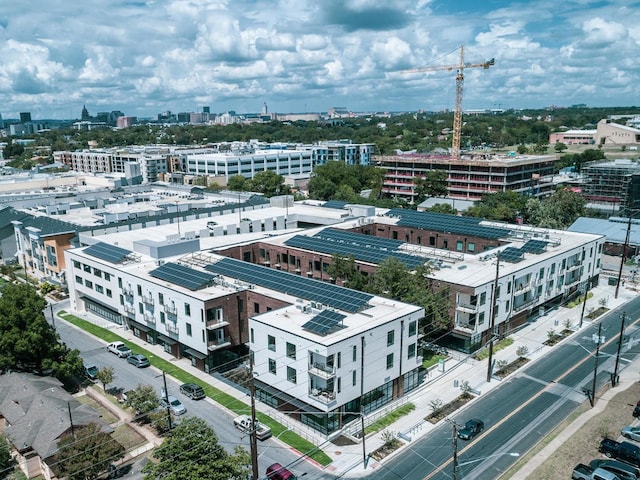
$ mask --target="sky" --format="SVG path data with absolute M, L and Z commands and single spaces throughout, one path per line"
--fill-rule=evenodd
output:
M 330 107 L 342 107 L 355 112 L 386 111 L 439 111 L 454 108 L 456 70 L 402 71 L 460 64 L 460 46 L 464 46 L 464 63 L 475 64 L 495 58 L 495 65 L 489 68 L 465 67 L 463 109 L 534 108 L 580 104 L 597 107 L 638 105 L 640 66 L 640 0 L 148 0 L 33 0 L 29 2 L 0 1 L 0 116 L 17 119 L 19 112 L 32 112 L 32 119 L 79 118 L 84 104 L 91 115 L 114 110 L 142 118 L 154 117 L 161 112 L 199 112 L 207 105 L 213 114 L 233 110 L 239 113 L 260 112 L 265 102 L 270 113 L 326 112 Z

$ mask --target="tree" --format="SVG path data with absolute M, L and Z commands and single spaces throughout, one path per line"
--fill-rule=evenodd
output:
M 270 170 L 264 170 L 266 171 L 257 172 L 252 179 L 247 181 L 246 189 L 255 192 L 261 193 L 267 197 L 270 197 L 280 193 L 286 193 L 286 189 L 284 187 L 284 177 Z
M 584 215 L 586 202 L 581 195 L 565 188 L 558 190 L 552 195 L 542 200 L 536 199 L 528 199 L 525 209 L 528 222 L 532 225 L 544 228 L 564 229 L 570 225 L 579 217 Z
M 102 384 L 106 393 L 107 388 L 106 388 L 108 384 L 112 383 L 114 379 L 114 371 L 113 367 L 103 367 L 98 370 L 96 377 Z
M 227 185 L 227 189 L 233 191 L 245 191 L 246 187 L 247 179 L 242 175 L 234 175 L 229 178 Z
M 416 203 L 420 203 L 428 197 L 439 197 L 446 196 L 448 191 L 447 186 L 447 171 L 438 170 L 436 171 L 429 171 L 422 177 L 415 177 L 414 179 L 416 198 Z
M 56 332 L 54 327 L 47 322 L 44 312 L 47 303 L 34 286 L 27 284 L 8 283 L 3 286 L 0 301 L 0 372 L 9 369 L 39 373 L 51 373 L 64 382 L 74 375 L 81 375 L 83 367 L 82 361 L 77 350 L 70 350 L 65 344 L 60 342 L 59 336 Z
M 153 451 L 153 460 L 145 465 L 142 471 L 145 475 L 145 480 L 154 480 L 158 478 L 169 480 L 198 479 L 203 480 L 245 480 L 250 473 L 250 458 L 248 452 L 240 446 L 236 446 L 233 454 L 229 454 L 218 442 L 216 434 L 202 419 L 195 417 L 189 417 L 184 420 L 169 433 L 162 444 Z
M 126 406 L 132 407 L 138 416 L 142 417 L 146 417 L 146 414 L 158 408 L 160 401 L 158 395 L 152 386 L 139 384 L 136 388 L 128 392 L 127 393 L 127 397 Z
M 554 149 L 557 153 L 561 153 L 564 151 L 568 148 L 566 144 L 562 142 L 558 142 L 554 145 Z
M 354 257 L 350 255 L 351 256 L 344 257 L 337 253 L 332 255 L 332 260 L 326 269 L 329 276 L 333 278 L 336 283 L 340 280 L 344 286 L 345 284 L 350 288 L 358 290 L 364 290 L 367 283 L 367 278 L 357 269 Z
M 505 192 L 499 192 L 483 195 L 480 201 L 466 211 L 464 215 L 484 218 L 490 220 L 496 220 L 508 222 L 514 222 L 517 215 L 523 212 L 528 198 L 513 191 L 507 191 Z
M 111 463 L 123 457 L 125 453 L 125 448 L 106 432 L 101 431 L 101 426 L 95 423 L 89 423 L 88 425 L 74 428 L 74 433 L 68 432 L 58 443 L 59 450 L 55 457 L 55 464 L 54 468 L 57 472 L 56 476 L 65 477 L 70 480 L 80 480 L 96 478 L 100 474 L 106 472 Z
M 11 448 L 5 436 L 0 434 L 0 478 L 6 478 L 11 471 L 13 466 L 16 464 L 11 454 Z
M 398 300 L 402 300 L 414 293 L 416 284 L 409 276 L 409 271 L 405 264 L 394 257 L 390 257 L 380 262 L 371 282 L 370 288 L 372 293 Z

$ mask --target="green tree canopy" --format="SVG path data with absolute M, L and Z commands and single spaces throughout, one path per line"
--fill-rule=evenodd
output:
M 77 480 L 94 479 L 100 474 L 106 472 L 110 464 L 123 457 L 125 453 L 125 448 L 107 433 L 102 431 L 100 425 L 90 422 L 87 426 L 74 428 L 74 434 L 70 432 L 61 438 L 58 444 L 59 451 L 56 455 L 54 469 L 59 477 L 65 477 L 70 480 Z
M 246 187 L 247 179 L 242 175 L 234 175 L 229 178 L 227 185 L 227 189 L 233 191 L 246 191 Z
M 70 350 L 65 344 L 60 342 L 59 336 L 52 325 L 47 322 L 44 312 L 47 303 L 34 286 L 27 284 L 7 283 L 2 288 L 2 295 L 0 299 L 0 370 L 10 369 L 40 373 L 51 372 L 63 382 L 67 381 L 72 376 L 81 374 L 83 367 L 82 361 L 77 350 Z
M 257 172 L 250 181 L 248 179 L 245 185 L 245 190 L 264 194 L 267 198 L 278 194 L 284 194 L 288 192 L 288 188 L 285 188 L 284 183 L 284 177 L 270 170 L 264 170 L 266 171 Z
M 142 416 L 158 408 L 160 403 L 160 399 L 154 388 L 150 385 L 145 385 L 139 384 L 136 388 L 128 392 L 127 393 L 127 397 L 126 406 L 133 408 L 138 415 Z
M 163 443 L 153 451 L 153 461 L 146 464 L 143 470 L 145 480 L 154 480 L 160 478 L 164 480 L 181 480 L 188 479 L 211 480 L 246 480 L 250 472 L 250 458 L 248 452 L 240 446 L 236 446 L 233 454 L 229 454 L 219 443 L 215 432 L 201 419 L 197 417 L 189 417 L 184 420 L 168 434 Z
M 8 442 L 6 437 L 4 435 L 0 435 L 0 478 L 6 478 L 10 474 L 13 469 L 15 462 L 11 454 L 11 448 Z
M 448 191 L 447 186 L 447 172 L 438 170 L 439 171 L 429 171 L 422 177 L 415 177 L 414 179 L 416 196 L 416 203 L 420 203 L 430 197 L 445 197 Z
M 491 220 L 495 220 L 509 222 L 514 222 L 517 215 L 523 213 L 527 201 L 527 197 L 512 191 L 499 192 L 483 195 L 480 201 L 476 202 L 474 206 L 468 209 L 464 214 L 468 216 L 479 217 Z
M 571 225 L 577 218 L 585 214 L 586 200 L 579 194 L 567 189 L 563 188 L 558 190 L 552 195 L 542 200 L 536 199 L 530 199 L 526 205 L 526 210 L 527 222 L 532 225 L 544 228 L 564 229 Z

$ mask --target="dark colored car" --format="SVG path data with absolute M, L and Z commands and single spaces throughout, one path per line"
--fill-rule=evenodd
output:
M 267 468 L 266 473 L 267 478 L 271 480 L 297 480 L 297 477 L 289 470 L 280 464 L 278 463 L 274 463 Z
M 140 354 L 135 354 L 127 357 L 127 362 L 137 367 L 137 368 L 141 368 L 150 366 L 150 362 L 149 361 L 144 355 Z
M 607 438 L 603 438 L 599 446 L 599 452 L 610 458 L 614 458 L 638 467 L 640 467 L 640 447 L 626 441 L 620 442 Z
M 205 393 L 202 387 L 194 383 L 185 383 L 180 386 L 179 389 L 181 393 L 194 400 L 197 400 L 205 398 Z
M 457 431 L 457 435 L 460 439 L 465 440 L 470 440 L 480 433 L 484 430 L 484 424 L 482 420 L 476 419 L 472 419 L 467 421 L 463 427 Z
M 640 469 L 626 463 L 617 460 L 607 459 L 594 459 L 588 464 L 592 469 L 601 468 L 609 471 L 617 475 L 622 480 L 636 480 L 640 479 Z
M 636 405 L 632 413 L 632 415 L 635 419 L 636 418 L 640 417 L 640 405 Z

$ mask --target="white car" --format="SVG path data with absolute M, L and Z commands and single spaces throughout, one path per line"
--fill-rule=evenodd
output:
M 116 354 L 119 358 L 126 358 L 132 353 L 130 348 L 126 346 L 122 341 L 118 341 L 107 344 L 107 350 L 112 353 Z
M 163 397 L 160 401 L 160 407 L 166 409 L 168 405 L 170 409 L 174 415 L 178 416 L 187 412 L 186 408 L 177 398 L 172 395 L 168 395 L 168 397 Z M 167 404 L 167 398 L 169 403 Z
M 252 433 L 251 422 L 251 417 L 247 415 L 242 415 L 234 418 L 234 423 L 235 427 L 245 433 Z M 255 429 L 256 438 L 260 440 L 264 440 L 271 437 L 272 433 L 270 427 L 264 425 L 257 420 L 255 420 Z

